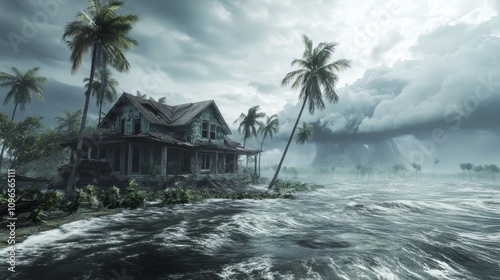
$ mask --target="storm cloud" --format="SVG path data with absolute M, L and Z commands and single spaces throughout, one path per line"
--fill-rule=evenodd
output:
M 352 59 L 352 67 L 341 74 L 337 90 L 341 101 L 311 115 L 304 113 L 302 120 L 315 124 L 314 144 L 292 147 L 286 165 L 308 164 L 315 159 L 316 145 L 333 145 L 337 143 L 372 143 L 392 138 L 408 158 L 416 151 L 425 154 L 425 161 L 454 155 L 454 160 L 490 158 L 492 163 L 500 161 L 499 152 L 491 153 L 499 139 L 500 95 L 500 26 L 498 1 L 485 1 L 478 3 L 462 0 L 449 4 L 424 1 L 409 3 L 375 1 L 351 2 L 327 0 L 307 1 L 259 1 L 237 0 L 191 1 L 127 1 L 123 12 L 138 14 L 141 20 L 130 35 L 139 42 L 139 46 L 126 53 L 132 69 L 129 73 L 115 73 L 120 90 L 133 93 L 138 90 L 154 98 L 165 96 L 169 105 L 214 99 L 229 124 L 251 106 L 258 105 L 269 115 L 277 113 L 281 122 L 280 133 L 271 141 L 265 143 L 264 164 L 274 164 L 282 150 L 300 108 L 298 92 L 280 85 L 281 79 L 292 70 L 289 63 L 303 53 L 301 34 L 307 34 L 316 44 L 322 41 L 336 41 L 340 43 L 333 58 Z M 34 100 L 16 119 L 35 114 L 43 115 L 47 125 L 54 125 L 54 118 L 66 109 L 75 110 L 83 106 L 83 80 L 89 73 L 88 57 L 75 75 L 70 74 L 69 51 L 61 38 L 66 24 L 74 19 L 77 13 L 85 8 L 85 3 L 60 0 L 17 1 L 0 0 L 0 71 L 9 71 L 13 65 L 24 71 L 35 66 L 41 67 L 40 74 L 50 78 L 44 92 L 45 102 Z M 472 147 L 470 151 L 457 154 L 455 150 L 466 144 Z M 13 104 L 0 107 L 0 112 L 11 114 Z M 90 118 L 96 117 L 97 107 L 90 105 Z M 432 152 L 424 153 L 422 147 L 435 145 Z M 233 137 L 239 139 L 236 126 L 232 125 Z M 256 140 L 249 143 L 257 147 L 260 143 Z M 0 88 L 0 97 L 7 91 Z

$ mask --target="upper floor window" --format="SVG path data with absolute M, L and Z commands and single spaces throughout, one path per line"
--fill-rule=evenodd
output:
M 216 137 L 216 130 L 217 126 L 213 124 L 211 124 L 210 127 L 210 139 L 214 139 L 215 141 Z
M 135 119 L 134 122 L 134 133 L 135 135 L 140 134 L 141 130 L 141 123 L 140 119 Z
M 202 124 L 202 138 L 208 138 L 209 130 L 209 125 L 208 121 L 203 121 Z

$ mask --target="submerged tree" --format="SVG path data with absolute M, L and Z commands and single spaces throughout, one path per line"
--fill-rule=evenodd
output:
M 434 162 L 433 173 L 433 177 L 435 180 L 435 171 L 436 165 L 441 161 L 439 159 L 435 159 Z
M 262 135 L 262 140 L 260 148 L 262 151 L 264 142 L 268 135 L 271 140 L 278 131 L 279 127 L 279 122 L 278 118 L 276 114 L 271 115 L 273 116 L 268 117 L 267 116 L 266 123 L 261 125 L 258 130 L 258 133 Z M 261 173 L 261 152 L 259 155 L 259 160 L 258 164 L 259 168 L 259 177 Z
M 464 174 L 464 180 L 465 178 L 465 171 L 468 171 L 470 179 L 471 180 L 472 180 L 471 171 L 473 169 L 474 165 L 471 163 L 462 163 L 461 162 L 460 167 Z
M 0 87 L 6 87 L 10 89 L 4 100 L 4 105 L 8 104 L 10 101 L 14 101 L 14 107 L 11 119 L 13 122 L 18 105 L 21 112 L 25 110 L 26 104 L 30 103 L 33 93 L 35 93 L 39 99 L 43 99 L 42 93 L 43 89 L 42 85 L 46 84 L 48 78 L 41 76 L 37 76 L 37 73 L 40 67 L 34 67 L 23 73 L 17 67 L 12 67 L 11 69 L 14 74 L 9 74 L 4 72 L 0 72 Z M 3 161 L 3 157 L 5 149 L 4 143 L 0 152 L 0 170 L 2 169 Z
M 329 63 L 330 58 L 335 51 L 336 43 L 329 43 L 323 42 L 319 44 L 314 48 L 311 40 L 305 35 L 303 35 L 303 41 L 305 48 L 302 58 L 293 60 L 291 66 L 298 65 L 299 69 L 288 73 L 282 81 L 282 85 L 287 85 L 291 83 L 293 89 L 300 89 L 299 99 L 303 100 L 302 106 L 287 143 L 275 173 L 268 188 L 271 189 L 275 183 L 287 152 L 297 127 L 306 104 L 308 104 L 309 113 L 313 114 L 316 109 L 321 110 L 325 109 L 323 98 L 324 97 L 330 102 L 336 103 L 338 99 L 335 89 L 338 79 L 336 72 L 343 70 L 350 67 L 350 60 L 342 59 Z
M 81 65 L 85 56 L 90 52 L 91 58 L 89 84 L 93 84 L 97 64 L 104 65 L 109 65 L 120 72 L 127 72 L 130 67 L 129 63 L 125 57 L 124 51 L 128 50 L 137 45 L 136 41 L 128 36 L 133 27 L 139 20 L 138 16 L 132 14 L 118 15 L 117 12 L 124 6 L 123 2 L 110 0 L 103 4 L 98 0 L 87 0 L 87 12 L 83 11 L 78 14 L 76 20 L 67 24 L 62 38 L 67 44 L 71 51 L 72 73 L 73 75 Z M 79 135 L 77 146 L 77 157 L 68 183 L 66 195 L 71 195 L 73 191 L 75 178 L 76 167 L 80 160 L 82 152 L 83 139 L 92 87 L 88 87 L 85 93 L 85 100 L 82 119 L 80 126 Z
M 415 171 L 415 178 L 418 179 L 418 174 L 420 173 L 421 169 L 421 165 L 417 164 L 418 163 L 413 162 L 411 165 Z
M 302 126 L 298 128 L 298 132 L 296 136 L 296 143 L 302 145 L 311 141 L 313 134 L 313 127 L 309 124 L 305 122 L 303 122 Z

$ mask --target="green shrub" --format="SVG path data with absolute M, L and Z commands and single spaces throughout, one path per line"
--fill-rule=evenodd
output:
M 106 190 L 103 190 L 100 194 L 100 199 L 104 207 L 111 209 L 117 208 L 120 207 L 121 203 L 120 191 L 115 185 L 111 188 Z
M 65 201 L 65 210 L 66 210 L 72 214 L 76 212 L 80 207 L 86 196 L 85 192 L 84 191 L 80 189 L 76 189 L 76 192 L 75 196 L 71 197 Z
M 126 189 L 126 193 L 123 199 L 122 206 L 130 208 L 135 208 L 139 207 L 144 206 L 146 199 L 146 192 L 141 190 L 137 190 L 138 184 L 133 180 L 131 181 L 130 181 Z
M 91 185 L 87 185 L 85 188 L 85 199 L 89 204 L 92 207 L 99 207 L 102 205 L 100 201 L 96 191 L 95 186 Z

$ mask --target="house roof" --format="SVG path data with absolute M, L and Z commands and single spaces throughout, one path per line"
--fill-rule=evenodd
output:
M 226 137 L 224 139 L 224 143 L 222 146 L 211 144 L 194 143 L 182 141 L 178 139 L 171 133 L 167 133 L 149 132 L 149 134 L 127 135 L 106 134 L 102 135 L 98 135 L 96 134 L 85 137 L 85 143 L 95 146 L 110 143 L 129 141 L 140 141 L 147 140 L 167 144 L 171 146 L 190 148 L 205 148 L 213 150 L 233 151 L 239 154 L 253 155 L 262 152 L 262 150 L 243 148 L 241 144 Z M 78 138 L 74 138 L 58 143 L 63 147 L 70 147 L 76 150 Z
M 108 127 L 110 118 L 120 104 L 127 102 L 138 108 L 150 123 L 165 126 L 169 126 L 173 127 L 178 126 L 186 126 L 198 115 L 212 105 L 215 114 L 220 122 L 225 135 L 230 135 L 231 133 L 229 127 L 222 116 L 217 106 L 213 100 L 208 100 L 199 102 L 182 104 L 173 106 L 159 103 L 151 99 L 144 99 L 124 92 L 108 113 L 103 119 L 99 125 L 100 128 Z

